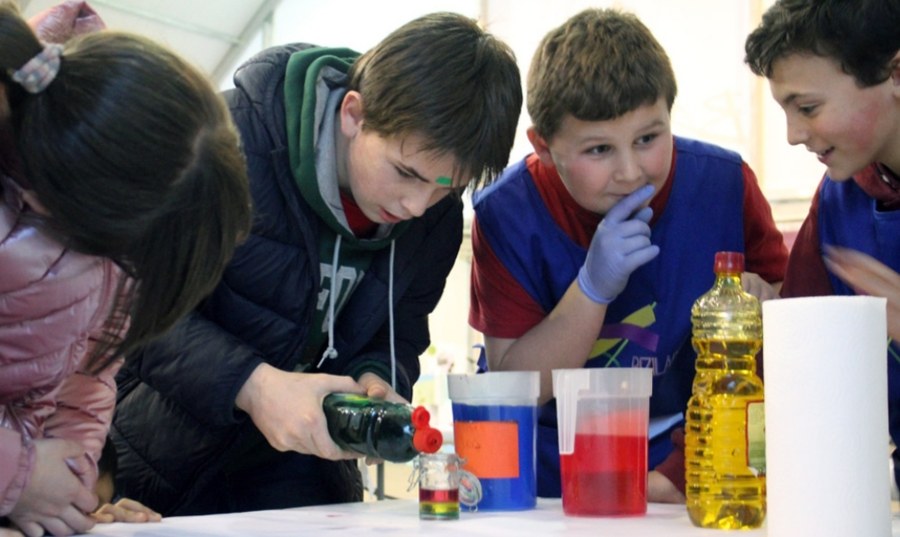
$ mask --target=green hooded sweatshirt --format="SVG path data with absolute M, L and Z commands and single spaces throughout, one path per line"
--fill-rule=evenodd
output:
M 314 47 L 294 53 L 288 61 L 284 86 L 286 122 L 291 170 L 301 194 L 324 224 L 319 231 L 319 255 L 322 277 L 320 294 L 309 345 L 304 350 L 304 364 L 319 364 L 322 347 L 333 326 L 330 321 L 337 318 L 341 309 L 363 277 L 374 255 L 385 248 L 408 227 L 408 221 L 393 225 L 380 225 L 373 238 L 362 239 L 355 236 L 349 226 L 341 203 L 336 172 L 338 168 L 334 139 L 335 129 L 339 129 L 337 112 L 347 89 L 349 67 L 360 55 L 350 49 Z

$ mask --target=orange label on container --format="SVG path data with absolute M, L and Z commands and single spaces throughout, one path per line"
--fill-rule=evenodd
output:
M 454 440 L 456 453 L 466 461 L 463 469 L 471 472 L 480 478 L 518 478 L 520 474 L 518 440 L 518 422 L 488 421 L 465 422 L 459 421 L 454 423 Z

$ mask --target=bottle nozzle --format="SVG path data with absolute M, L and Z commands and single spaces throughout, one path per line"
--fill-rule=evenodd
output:
M 441 448 L 443 440 L 442 434 L 439 430 L 426 425 L 422 429 L 417 428 L 414 433 L 413 438 L 413 445 L 416 450 L 422 453 L 435 453 Z
M 430 424 L 430 413 L 422 406 L 416 406 L 411 415 L 411 422 L 414 428 L 418 429 L 428 427 Z
M 415 430 L 413 436 L 413 445 L 416 450 L 423 453 L 434 453 L 438 451 L 442 445 L 443 439 L 442 433 L 437 429 L 430 427 L 430 414 L 423 406 L 418 406 L 413 411 L 411 415 L 411 422 Z

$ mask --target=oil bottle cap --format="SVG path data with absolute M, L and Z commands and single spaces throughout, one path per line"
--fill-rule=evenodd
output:
M 739 252 L 721 251 L 723 252 L 716 252 L 714 264 L 714 272 L 718 274 L 723 273 L 738 274 L 744 271 L 744 254 Z
M 416 429 L 413 436 L 413 447 L 418 451 L 422 453 L 435 453 L 441 448 L 443 440 L 442 434 L 439 430 L 426 425 L 425 427 Z

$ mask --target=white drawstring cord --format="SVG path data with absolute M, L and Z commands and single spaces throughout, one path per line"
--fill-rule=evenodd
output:
M 389 328 L 390 342 L 391 364 L 391 386 L 395 392 L 397 388 L 396 379 L 396 357 L 395 352 L 394 329 L 393 291 L 394 273 L 395 243 L 392 239 L 389 262 L 389 295 L 388 299 L 389 311 Z
M 342 236 L 338 233 L 333 254 L 332 267 L 332 272 L 329 295 L 328 299 L 329 303 L 328 316 L 328 346 L 316 368 L 320 368 L 326 359 L 333 359 L 338 357 L 338 353 L 334 347 L 334 306 L 337 299 L 335 295 L 336 291 L 337 270 L 339 258 L 339 254 Z
M 333 256 L 332 269 L 332 275 L 330 286 L 328 321 L 328 328 L 329 344 L 316 368 L 320 368 L 326 359 L 337 358 L 338 353 L 334 347 L 334 310 L 337 274 L 337 266 L 339 258 L 339 251 L 342 237 L 338 234 Z M 391 387 L 396 391 L 397 387 L 396 374 L 396 362 L 393 297 L 395 246 L 395 241 L 391 240 L 391 245 L 389 263 L 388 301 L 389 315 L 389 330 L 391 365 Z

